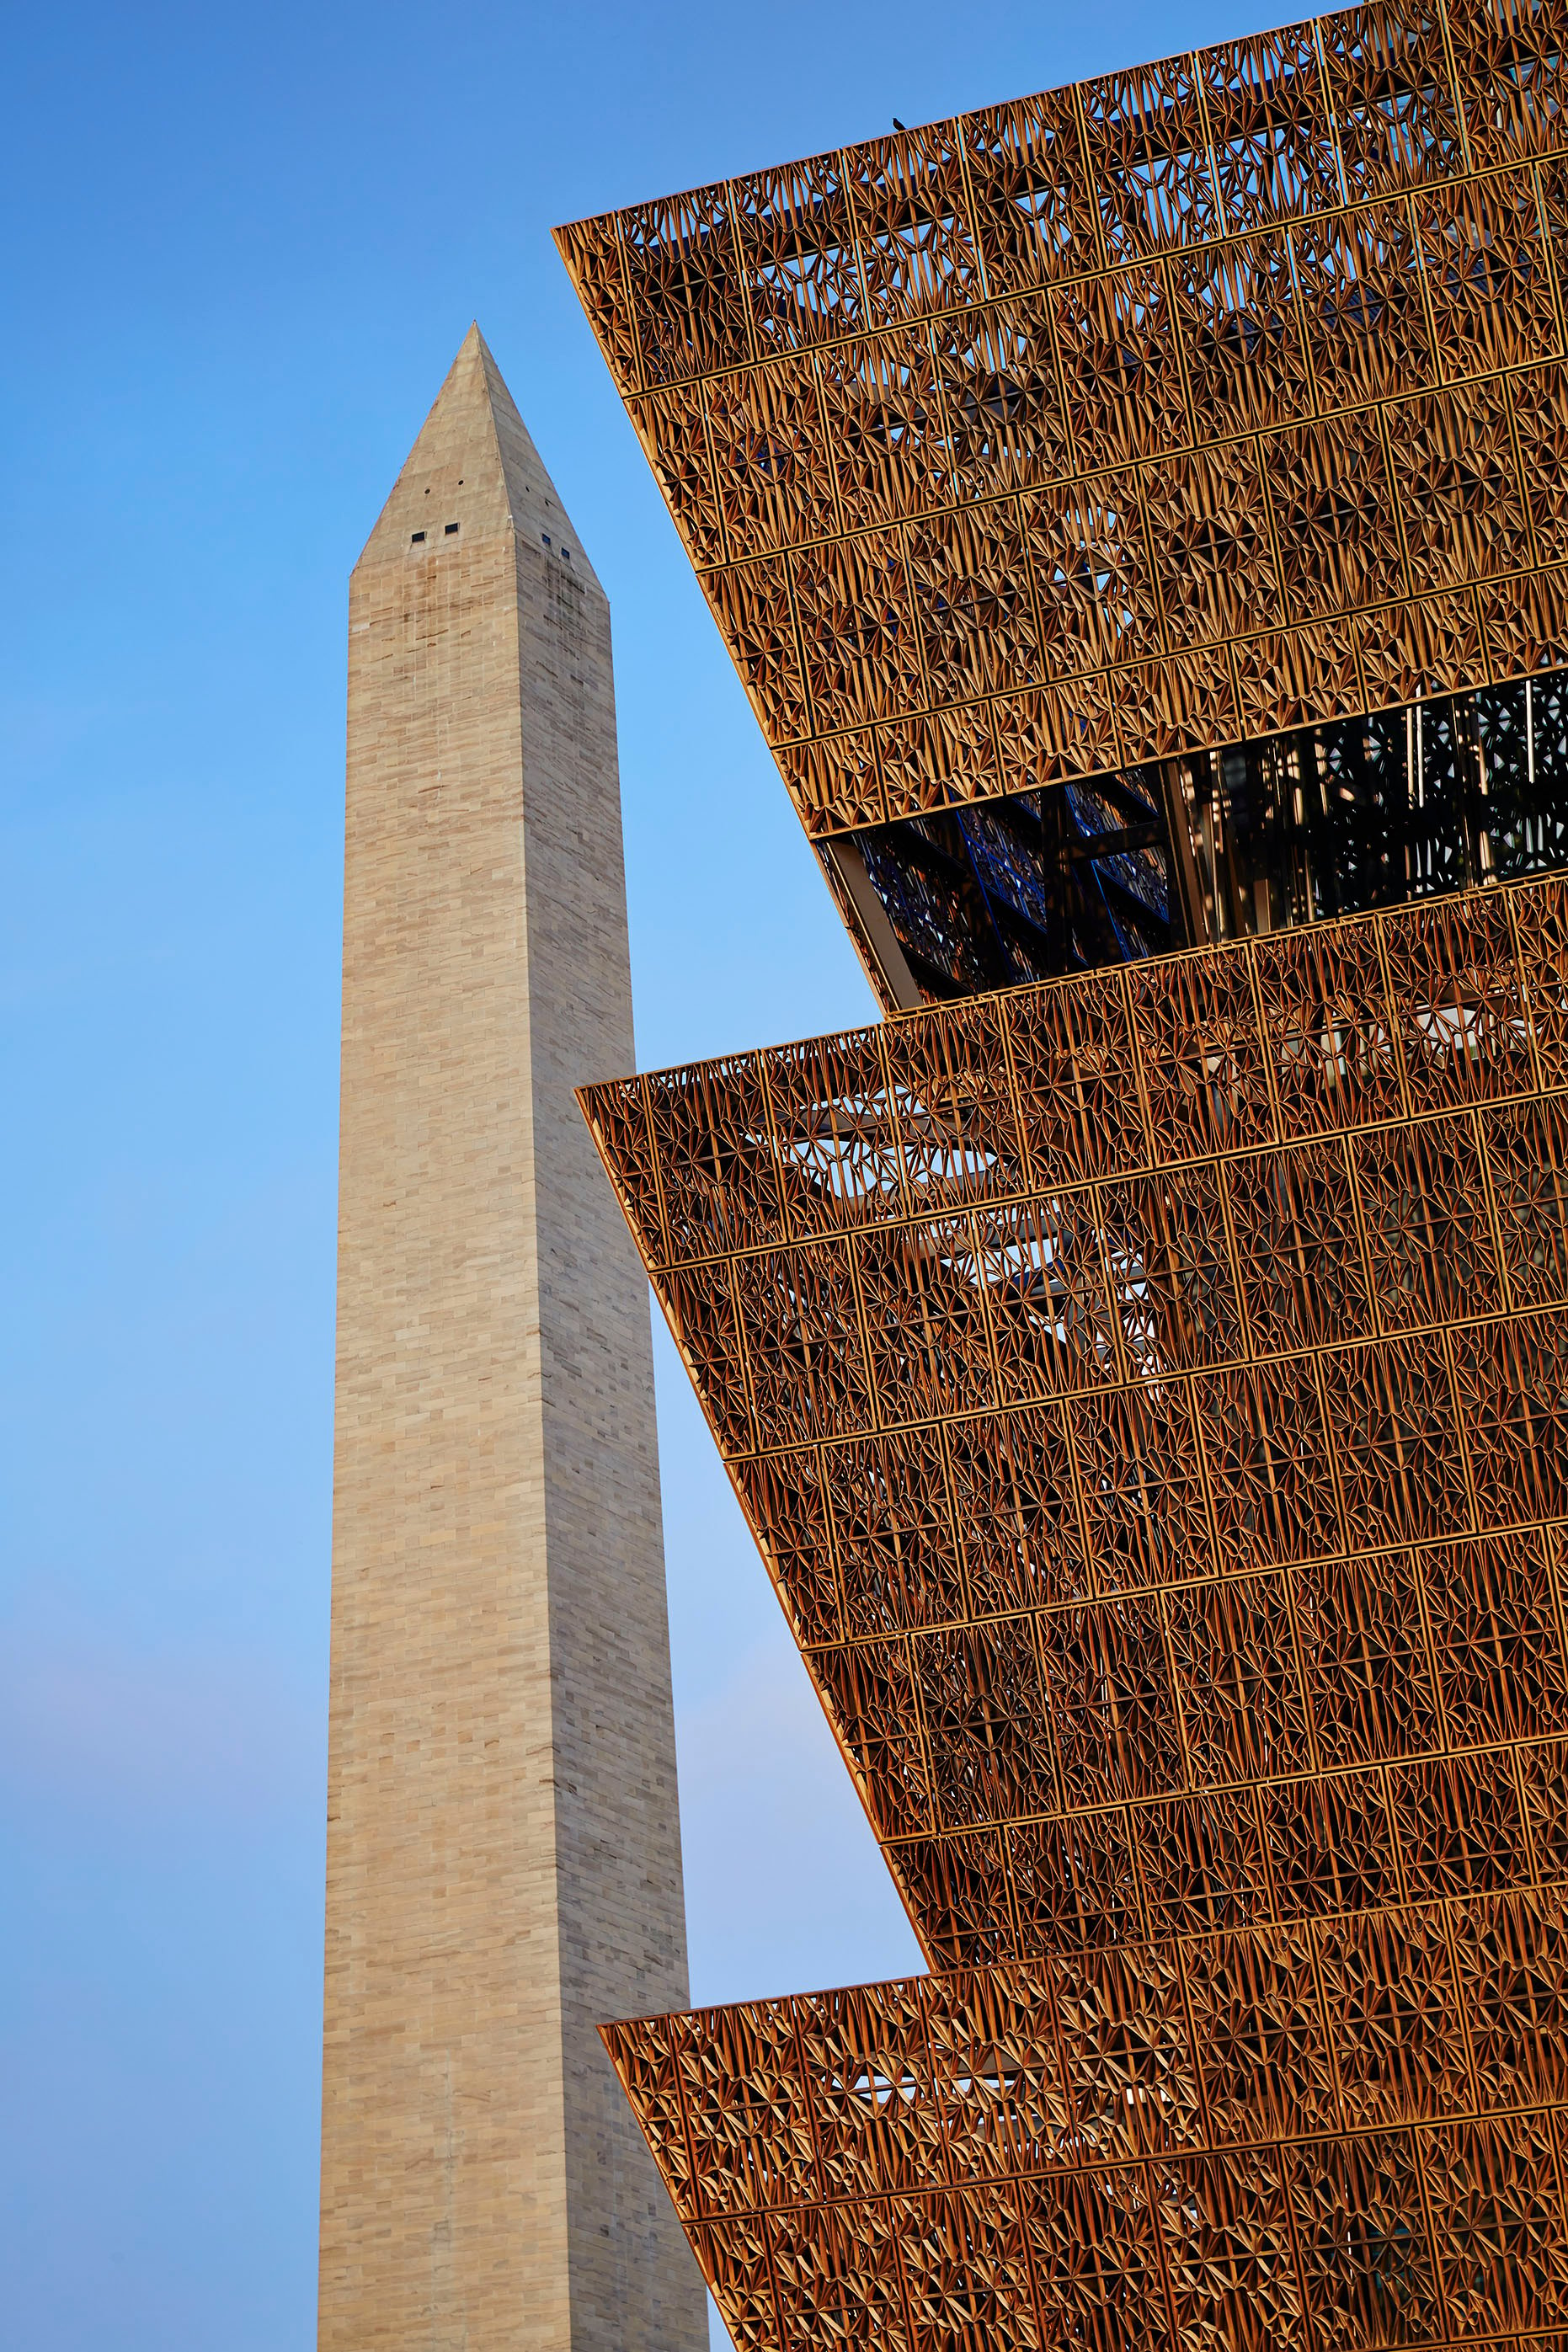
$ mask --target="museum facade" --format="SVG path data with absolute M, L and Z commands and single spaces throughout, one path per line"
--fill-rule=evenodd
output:
M 1568 2323 L 1568 77 L 1558 0 L 1394 0 L 931 126 L 562 230 L 565 259 L 886 1018 L 872 1028 L 595 1087 L 582 1097 L 595 1139 L 932 1972 L 919 1979 L 614 2025 L 609 2050 L 738 2347 L 1374 2347 L 1538 2341 Z

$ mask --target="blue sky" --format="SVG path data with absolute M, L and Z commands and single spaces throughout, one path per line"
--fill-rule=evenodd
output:
M 920 0 L 818 0 L 793 8 L 277 5 L 265 12 L 150 4 L 19 13 L 8 26 L 4 411 L 9 547 L 0 614 L 0 1223 L 7 1267 L 0 1348 L 0 2326 L 18 2352 L 306 2352 L 313 2336 L 345 577 L 471 317 L 478 316 L 614 604 L 639 1055 L 657 1065 L 864 1019 L 870 1002 L 548 239 L 552 223 L 1253 27 L 1235 5 L 933 7 Z M 660 1406 L 694 1994 L 708 2000 L 897 1972 L 915 1950 L 662 1332 Z

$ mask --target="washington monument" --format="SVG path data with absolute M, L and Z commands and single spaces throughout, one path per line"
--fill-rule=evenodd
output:
M 574 1099 L 574 1086 L 634 1066 L 609 621 L 605 597 L 477 327 L 468 333 L 353 572 L 351 593 L 320 2324 L 322 2352 L 690 2352 L 706 2338 L 701 2282 L 594 2029 L 602 2019 L 684 2007 L 688 1991 L 647 1283 Z

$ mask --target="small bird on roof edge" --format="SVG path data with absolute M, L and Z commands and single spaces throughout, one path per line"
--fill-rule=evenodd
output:
M 898 118 L 894 117 L 892 121 L 894 130 L 901 132 L 905 131 L 906 127 Z

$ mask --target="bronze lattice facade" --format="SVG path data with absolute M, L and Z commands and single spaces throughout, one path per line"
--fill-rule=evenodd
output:
M 1547 0 L 1393 0 L 651 204 L 561 232 L 562 247 L 800 811 L 822 833 L 1417 698 L 1425 691 L 1525 675 L 1563 638 L 1568 534 L 1562 306 L 1568 219 L 1562 11 Z
M 1399 0 L 562 232 L 585 301 L 889 1019 L 870 1029 L 593 1087 L 584 1107 L 815 1684 L 931 1967 L 926 1979 L 609 2027 L 609 2048 L 739 2347 L 1293 2347 L 1568 2343 L 1568 613 L 1557 580 L 1562 432 L 1568 213 L 1562 5 Z
M 588 1097 L 594 1127 L 812 1674 L 932 1963 L 950 1966 L 1536 1883 L 1568 1750 L 1556 1527 L 1568 1519 L 1568 898 L 1552 880 L 934 1010 L 875 1030 L 634 1080 Z

